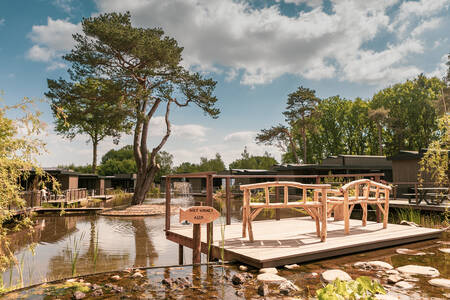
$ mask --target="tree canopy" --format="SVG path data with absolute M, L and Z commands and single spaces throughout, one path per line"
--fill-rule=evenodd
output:
M 200 172 L 213 171 L 217 172 L 224 171 L 225 169 L 225 165 L 220 154 L 216 153 L 215 157 L 211 159 L 205 158 L 207 157 L 201 157 L 200 159 L 200 163 L 196 164 L 196 163 L 185 162 L 181 163 L 178 167 L 175 168 L 175 173 L 189 173 Z
M 234 161 L 229 165 L 229 169 L 253 169 L 268 170 L 274 165 L 279 163 L 267 152 L 262 156 L 258 156 L 250 155 L 245 147 L 244 150 L 241 154 L 241 158 L 239 158 Z
M 81 23 L 83 33 L 74 35 L 75 45 L 71 52 L 63 58 L 72 63 L 73 74 L 79 78 L 89 77 L 106 78 L 121 84 L 125 98 L 129 101 L 134 110 L 131 116 L 134 122 L 133 154 L 136 162 L 137 172 L 136 187 L 132 204 L 142 203 L 159 169 L 157 161 L 157 155 L 167 141 L 171 133 L 170 112 L 172 105 L 183 107 L 193 104 L 199 107 L 206 114 L 214 118 L 218 117 L 219 109 L 214 106 L 217 100 L 213 93 L 216 83 L 211 79 L 205 78 L 198 73 L 189 72 L 181 64 L 183 48 L 179 46 L 176 40 L 164 35 L 164 31 L 160 28 L 144 28 L 134 27 L 131 23 L 131 17 L 129 13 L 108 13 L 93 17 L 84 19 Z M 166 127 L 165 133 L 159 142 L 150 151 L 147 143 L 148 135 L 151 130 L 150 120 L 157 114 L 158 109 L 162 110 Z
M 439 137 L 438 120 L 444 113 L 444 109 L 447 97 L 445 91 L 449 87 L 437 78 L 428 78 L 423 75 L 419 75 L 414 79 L 385 88 L 378 92 L 370 99 L 365 100 L 358 98 L 352 100 L 334 96 L 319 100 L 315 99 L 313 91 L 300 87 L 298 91 L 315 100 L 306 101 L 304 106 L 293 106 L 292 103 L 304 103 L 296 98 L 288 100 L 287 109 L 284 113 L 287 125 L 280 124 L 267 129 L 262 129 L 256 138 L 256 142 L 278 146 L 283 152 L 283 162 L 298 162 L 298 153 L 304 153 L 303 161 L 317 163 L 327 156 L 343 154 L 366 155 L 394 155 L 400 150 L 417 150 L 424 148 Z M 305 106 L 309 106 L 303 117 L 300 112 Z
M 114 142 L 117 144 L 120 138 L 121 133 L 130 131 L 132 124 L 130 118 L 131 109 L 121 95 L 123 86 L 111 80 L 100 78 L 87 77 L 73 82 L 69 82 L 63 79 L 55 80 L 47 79 L 49 91 L 45 94 L 51 101 L 51 106 L 55 120 L 56 126 L 56 132 L 67 138 L 72 139 L 77 135 L 82 134 L 87 134 L 93 147 L 92 168 L 91 172 L 95 174 L 97 165 L 97 148 L 100 141 L 109 136 L 114 138 Z

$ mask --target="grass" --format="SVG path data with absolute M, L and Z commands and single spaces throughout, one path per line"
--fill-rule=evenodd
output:
M 130 204 L 132 199 L 133 194 L 129 193 L 127 193 L 119 189 L 120 190 L 115 190 L 111 193 L 113 196 L 112 202 L 112 206 L 118 206 L 123 205 Z
M 447 210 L 443 213 L 423 213 L 419 210 L 416 210 L 411 208 L 402 209 L 392 210 L 391 218 L 391 222 L 395 223 L 399 223 L 404 220 L 404 221 L 413 222 L 421 226 L 431 228 L 436 228 L 445 227 L 449 226 L 450 216 L 449 212 Z

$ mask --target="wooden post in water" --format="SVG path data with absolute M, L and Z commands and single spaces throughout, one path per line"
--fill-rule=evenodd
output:
M 179 246 L 178 252 L 179 260 L 179 265 L 183 265 L 184 263 L 183 259 L 184 257 L 183 251 L 183 247 L 180 243 Z
M 192 263 L 195 264 L 200 264 L 201 262 L 201 231 L 200 224 L 193 224 L 193 254 Z
M 165 195 L 166 197 L 165 210 L 165 229 L 166 231 L 170 230 L 170 223 L 171 201 L 171 181 L 170 177 L 166 177 Z
M 230 225 L 231 223 L 231 192 L 230 179 L 228 176 L 226 179 L 226 225 Z

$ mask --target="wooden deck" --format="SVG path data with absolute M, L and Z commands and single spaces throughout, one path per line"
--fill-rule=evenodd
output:
M 403 225 L 389 224 L 387 229 L 382 229 L 382 223 L 368 222 L 366 227 L 361 227 L 361 220 L 350 220 L 350 235 L 344 235 L 344 222 L 328 219 L 328 235 L 326 243 L 322 243 L 316 235 L 315 222 L 309 217 L 283 219 L 279 221 L 271 220 L 253 222 L 254 242 L 252 243 L 246 238 L 242 238 L 242 223 L 233 223 L 225 228 L 225 259 L 238 261 L 259 268 L 281 266 L 287 264 L 298 263 L 381 248 L 435 238 L 439 237 L 442 231 L 434 229 L 412 227 Z M 177 225 L 165 232 L 168 239 L 187 247 L 192 248 L 192 226 Z M 212 251 L 212 257 L 220 257 L 220 245 L 222 240 L 220 226 L 217 222 L 214 228 Z M 206 242 L 206 226 L 201 227 L 202 252 L 206 253 L 208 248 Z

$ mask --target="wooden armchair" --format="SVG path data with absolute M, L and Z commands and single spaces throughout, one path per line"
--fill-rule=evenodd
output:
M 338 208 L 340 208 L 343 216 L 345 226 L 344 228 L 347 235 L 350 231 L 349 226 L 349 221 L 352 210 L 356 204 L 360 204 L 363 211 L 362 222 L 362 226 L 366 226 L 367 222 L 367 210 L 368 204 L 376 204 L 383 215 L 383 228 L 387 228 L 389 209 L 389 194 L 392 189 L 391 187 L 368 179 L 359 179 L 346 184 L 339 189 L 339 195 L 327 197 L 328 207 L 329 214 L 334 209 L 336 214 Z

